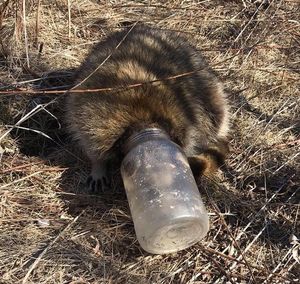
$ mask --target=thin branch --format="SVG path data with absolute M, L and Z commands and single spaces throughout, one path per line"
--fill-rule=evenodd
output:
M 134 28 L 136 26 L 138 22 L 135 22 L 135 23 L 128 31 L 125 35 L 120 41 L 111 53 L 99 64 L 95 70 L 94 70 L 85 78 L 71 89 L 73 93 L 73 90 L 81 85 L 98 71 L 112 55 L 115 50 L 117 50 L 127 37 L 129 34 Z
M 8 187 L 13 184 L 17 183 L 21 181 L 26 180 L 32 177 L 40 174 L 41 173 L 43 172 L 41 171 L 37 171 L 39 172 L 35 172 L 22 178 L 12 181 L 14 182 L 7 183 L 1 186 L 0 185 L 0 190 L 1 190 Z
M 68 36 L 70 40 L 71 37 L 71 0 L 67 0 L 68 4 Z
M 23 0 L 22 4 L 23 20 L 23 27 L 24 35 L 25 47 L 26 57 L 27 67 L 30 68 L 29 54 L 28 45 L 27 27 L 26 20 L 26 0 Z
M 37 6 L 36 19 L 36 37 L 35 42 L 36 40 L 36 46 L 38 46 L 39 37 L 40 23 L 40 17 L 41 1 L 43 0 L 38 0 Z
M 65 228 L 61 231 L 39 255 L 31 266 L 23 279 L 22 284 L 26 284 L 29 277 L 32 272 L 38 265 L 41 260 L 44 256 L 53 246 L 62 236 L 65 232 L 69 230 L 84 212 L 83 210 L 79 215 L 74 218 Z

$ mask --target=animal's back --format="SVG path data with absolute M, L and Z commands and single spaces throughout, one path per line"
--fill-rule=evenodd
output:
M 71 94 L 68 99 L 68 107 L 67 118 L 71 129 L 79 139 L 81 144 L 91 156 L 103 157 L 113 149 L 123 137 L 147 127 L 157 127 L 162 128 L 170 135 L 171 139 L 180 145 L 189 157 L 197 155 L 212 145 L 217 145 L 220 139 L 226 138 L 228 127 L 227 106 L 221 83 L 197 50 L 188 43 L 186 39 L 173 32 L 163 31 L 142 26 L 136 26 L 132 30 L 115 33 L 96 45 L 78 71 L 78 89 L 99 89 L 112 88 L 112 90 Z

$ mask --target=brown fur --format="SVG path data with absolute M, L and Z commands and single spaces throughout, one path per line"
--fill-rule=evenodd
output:
M 86 150 L 94 165 L 93 178 L 97 179 L 97 171 L 103 172 L 103 165 L 105 161 L 114 157 L 122 160 L 122 142 L 130 135 L 145 128 L 152 127 L 162 128 L 170 135 L 171 139 L 182 147 L 189 159 L 195 175 L 210 173 L 222 163 L 226 152 L 225 147 L 221 146 L 226 139 L 228 128 L 228 116 L 226 100 L 221 83 L 197 50 L 190 45 L 185 39 L 176 34 L 165 31 L 156 30 L 143 26 L 135 26 L 131 32 L 125 31 L 113 34 L 103 41 L 96 45 L 78 71 L 77 83 L 81 83 L 77 89 L 115 88 L 115 90 L 95 93 L 71 93 L 67 102 L 67 120 L 73 133 L 81 145 Z M 132 88 L 125 87 L 139 83 L 145 84 Z M 185 73 L 190 73 L 185 76 L 177 76 Z M 102 65 L 100 65 L 109 56 L 108 60 Z M 98 178 L 102 179 L 102 174 Z

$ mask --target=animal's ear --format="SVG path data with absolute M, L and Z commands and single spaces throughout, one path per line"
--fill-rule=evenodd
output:
M 217 170 L 220 167 L 224 164 L 226 155 L 227 155 L 229 150 L 228 144 L 226 141 L 222 141 L 215 145 L 205 150 L 203 150 L 203 152 L 196 156 L 189 157 L 188 160 L 194 176 L 196 180 L 203 175 L 208 176 L 212 176 Z

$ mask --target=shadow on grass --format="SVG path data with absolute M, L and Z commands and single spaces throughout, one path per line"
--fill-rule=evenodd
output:
M 292 127 L 291 132 L 298 137 L 300 136 L 300 108 L 298 109 L 298 113 L 293 113 L 293 119 L 289 119 L 278 117 L 276 116 L 276 112 L 272 115 L 268 115 L 258 108 L 252 105 L 250 101 L 243 95 L 240 93 L 235 93 L 230 96 L 230 99 L 232 99 L 234 104 L 241 107 L 240 108 L 253 115 L 257 120 L 258 121 L 262 123 L 267 124 L 271 122 L 275 125 L 281 130 L 285 130 L 288 128 Z

